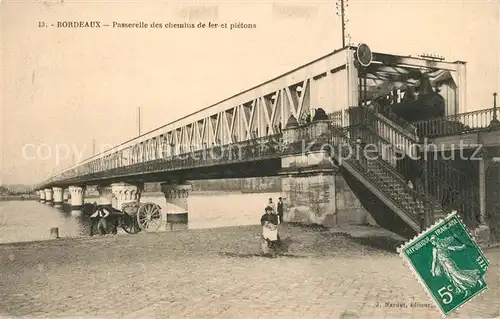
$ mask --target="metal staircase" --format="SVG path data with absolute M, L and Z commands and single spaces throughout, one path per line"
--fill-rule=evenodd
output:
M 383 115 L 365 107 L 358 107 L 349 109 L 343 117 L 348 119 L 340 125 L 338 120 L 333 122 L 331 127 L 332 137 L 331 143 L 333 150 L 331 154 L 334 159 L 345 172 L 353 176 L 400 218 L 408 226 L 416 233 L 422 228 L 430 225 L 437 219 L 442 218 L 453 209 L 474 211 L 478 206 L 468 200 L 467 196 L 460 196 L 454 200 L 453 205 L 443 205 L 441 197 L 444 191 L 453 193 L 457 187 L 456 181 L 472 181 L 462 172 L 440 158 L 433 158 L 432 163 L 421 160 L 395 161 L 395 157 L 417 158 L 421 153 L 418 148 L 420 144 L 414 127 L 401 119 L 397 119 L 397 124 L 393 122 L 398 116 L 392 115 L 390 119 Z M 369 154 L 363 153 L 364 149 L 363 144 L 377 146 Z M 349 156 L 357 149 L 358 156 Z M 413 188 L 409 186 L 408 180 L 412 180 Z
M 399 145 L 395 145 L 389 141 L 381 138 L 383 144 L 391 146 L 400 153 L 418 155 L 425 160 L 412 161 L 413 168 L 420 175 L 427 174 L 427 180 L 423 190 L 428 196 L 445 209 L 439 212 L 434 212 L 436 220 L 443 217 L 443 215 L 456 209 L 470 227 L 478 220 L 471 220 L 479 211 L 477 174 L 473 172 L 462 169 L 453 165 L 453 161 L 441 157 L 442 155 L 437 152 L 430 152 L 424 156 L 425 141 L 425 136 L 418 137 L 417 126 L 408 123 L 404 123 L 404 119 L 399 118 L 397 123 L 401 125 L 394 125 L 392 135 L 397 140 L 404 142 Z M 397 171 L 408 180 L 408 167 L 396 167 Z M 380 119 L 386 115 L 376 114 L 368 109 L 369 117 L 376 117 Z M 381 136 L 371 127 L 367 127 L 372 136 Z M 471 166 L 477 165 L 477 161 L 470 161 L 465 164 Z M 390 119 L 397 118 L 397 115 L 392 114 Z M 439 121 L 441 119 L 433 119 L 431 122 Z M 464 159 L 457 159 L 463 163 Z
M 348 132 L 342 128 L 332 127 L 332 150 L 331 154 L 337 164 L 360 182 L 378 198 L 406 224 L 412 230 L 414 234 L 418 233 L 421 227 L 421 216 L 423 215 L 424 201 L 426 198 L 410 187 L 397 173 L 393 168 L 380 158 L 365 158 L 364 154 L 359 154 L 359 156 L 352 156 L 357 148 L 356 142 L 348 137 Z M 370 212 L 370 207 L 366 207 Z

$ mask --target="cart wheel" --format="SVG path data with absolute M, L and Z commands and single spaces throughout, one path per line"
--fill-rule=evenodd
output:
M 162 218 L 161 209 L 159 205 L 152 203 L 145 203 L 140 206 L 137 212 L 137 221 L 139 226 L 141 230 L 150 231 L 157 231 L 160 227 L 162 223 Z
M 124 213 L 122 217 L 120 219 L 120 225 L 123 230 L 127 233 L 131 234 L 135 234 L 139 232 L 141 230 L 140 229 L 137 224 L 136 219 L 126 213 Z

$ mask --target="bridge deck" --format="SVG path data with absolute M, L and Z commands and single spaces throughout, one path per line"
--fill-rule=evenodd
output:
M 171 157 L 217 146 L 239 143 L 281 133 L 291 115 L 299 120 L 312 117 L 315 109 L 321 108 L 328 113 L 344 109 L 350 105 L 358 105 L 359 95 L 359 77 L 354 58 L 355 47 L 347 47 L 331 53 L 266 82 L 147 133 L 57 173 L 47 181 L 43 182 L 41 186 L 56 181 L 63 181 L 74 175 L 86 175 Z M 370 94 L 375 94 L 371 88 L 396 83 L 407 85 L 416 85 L 411 77 L 415 70 L 423 72 L 439 80 L 445 73 L 448 78 L 456 79 L 456 87 L 465 87 L 463 82 L 465 78 L 460 76 L 465 70 L 465 64 L 461 62 L 449 62 L 430 60 L 379 53 L 373 53 L 373 62 L 369 69 Z M 462 96 L 465 91 L 454 89 L 459 99 L 451 101 L 449 108 L 455 110 L 465 106 Z

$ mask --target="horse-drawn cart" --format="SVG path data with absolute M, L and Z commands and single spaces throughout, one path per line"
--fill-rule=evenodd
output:
M 133 202 L 129 203 L 123 204 L 122 209 L 122 215 L 119 219 L 121 228 L 126 232 L 131 234 L 135 234 L 141 231 L 157 231 L 161 226 L 163 222 L 163 218 L 160 206 L 152 202 L 140 203 Z
M 154 203 L 149 202 L 145 203 L 139 203 L 133 202 L 123 204 L 120 210 L 105 205 L 89 204 L 85 204 L 82 209 L 84 213 L 91 218 L 91 236 L 95 234 L 116 234 L 119 226 L 126 232 L 130 234 L 135 234 L 141 231 L 155 232 L 161 227 L 163 221 L 163 217 L 160 206 Z M 109 213 L 106 218 L 106 212 Z

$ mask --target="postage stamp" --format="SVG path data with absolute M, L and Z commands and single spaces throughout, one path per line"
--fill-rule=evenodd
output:
M 416 237 L 398 248 L 398 252 L 403 258 L 441 311 L 446 316 L 488 288 L 484 277 L 488 269 L 489 263 L 455 210 L 444 219 L 439 221 Z

